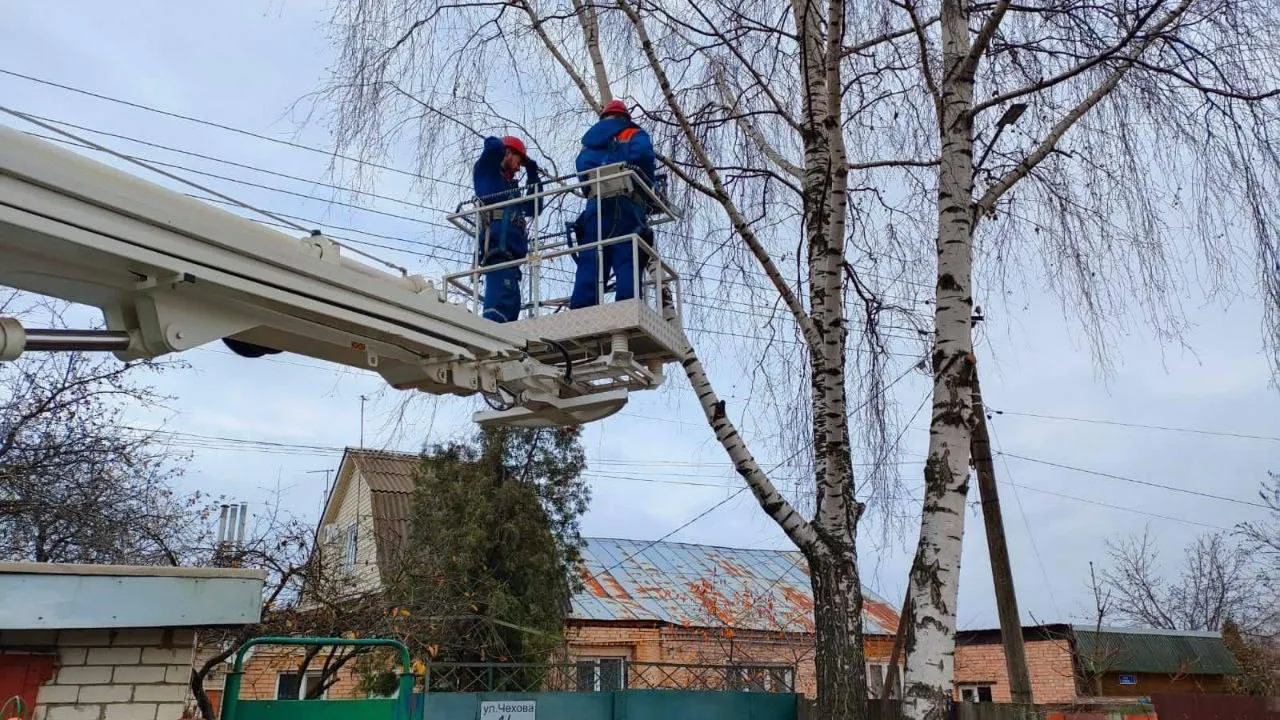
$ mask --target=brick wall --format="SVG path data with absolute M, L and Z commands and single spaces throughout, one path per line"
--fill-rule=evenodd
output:
M 280 646 L 257 646 L 252 651 L 252 656 L 246 661 L 239 696 L 243 699 L 275 699 L 279 674 L 296 672 L 300 666 L 303 655 L 300 649 Z M 359 679 L 353 663 L 348 663 L 336 673 L 338 680 L 328 689 L 326 697 L 334 699 L 348 699 L 361 697 L 358 690 Z M 324 650 L 308 666 L 308 672 L 318 672 L 324 663 Z
M 730 640 L 720 630 L 647 625 L 640 626 L 606 622 L 597 624 L 576 623 L 566 628 L 569 659 L 618 657 L 639 663 L 726 665 L 732 662 L 777 664 L 795 666 L 795 691 L 811 696 L 816 695 L 816 681 L 813 657 L 813 635 L 739 631 Z M 296 649 L 261 647 L 246 662 L 240 697 L 248 699 L 274 699 L 279 673 L 296 671 L 301 656 Z M 338 699 L 359 697 L 358 679 L 352 667 L 348 666 L 339 672 L 339 678 L 326 697 Z M 887 662 L 892 650 L 892 638 L 871 636 L 864 641 L 868 662 Z M 647 675 L 656 683 L 663 673 L 655 671 Z M 664 678 L 679 684 L 680 677 Z
M 1067 642 L 1054 640 L 1026 640 L 1025 646 L 1032 685 L 1032 692 L 1036 702 L 1051 703 L 1073 701 L 1077 696 L 1071 651 Z M 997 643 L 957 645 L 955 663 L 955 681 L 957 685 L 967 683 L 992 684 L 993 702 L 1011 702 L 1003 646 Z M 955 697 L 959 700 L 959 691 L 957 687 Z
M 186 705 L 194 642 L 194 631 L 187 629 L 124 629 L 120 630 L 4 631 L 0 634 L 0 652 L 46 652 L 57 655 L 55 675 L 39 689 L 34 720 L 179 720 Z
M 795 690 L 810 696 L 816 695 L 813 636 L 809 634 L 748 631 L 737 631 L 730 636 L 722 630 L 664 626 L 656 627 L 634 627 L 613 623 L 574 625 L 566 630 L 570 657 L 624 657 L 637 662 L 723 665 L 732 662 L 777 664 L 795 666 Z M 865 639 L 865 652 L 869 662 L 887 661 L 892 649 L 892 638 L 872 636 Z

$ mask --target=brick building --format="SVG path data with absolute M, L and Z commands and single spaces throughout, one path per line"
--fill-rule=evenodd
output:
M 25 598 L 21 601 L 0 602 L 0 704 L 14 696 L 21 698 L 35 720 L 179 720 L 186 709 L 197 627 L 240 626 L 259 621 L 264 573 L 252 570 L 23 563 L 0 563 L 0 584 L 6 598 Z
M 744 665 L 739 682 L 791 687 L 812 695 L 814 686 L 812 601 L 806 564 L 797 551 L 745 550 L 675 543 L 588 538 L 584 552 L 583 591 L 574 598 L 567 630 L 567 656 L 583 683 L 606 688 L 623 682 L 654 683 L 668 664 Z M 353 592 L 376 592 L 408 533 L 408 519 L 417 455 L 350 449 L 344 455 L 319 525 L 323 552 L 350 575 Z M 255 649 L 245 668 L 241 695 L 248 698 L 295 697 L 298 685 L 310 680 L 296 677 L 297 651 Z M 898 621 L 894 608 L 864 587 L 866 650 L 873 685 L 883 679 Z M 328 697 L 350 697 L 357 687 L 353 678 L 345 675 L 329 690 Z
M 814 692 L 812 596 L 804 557 L 796 551 L 747 550 L 678 543 L 590 538 L 583 552 L 583 590 L 574 598 L 567 626 L 567 656 L 578 688 L 646 687 L 663 678 L 665 664 L 742 665 L 741 676 L 727 680 L 731 684 L 786 687 L 811 696 Z M 1213 692 L 1236 667 L 1219 636 L 1107 629 L 1100 633 L 1067 625 L 1043 625 L 1023 628 L 1034 693 L 1038 702 L 1070 702 L 1086 696 L 1139 696 L 1160 691 Z M 322 552 L 350 574 L 353 591 L 376 592 L 408 533 L 408 519 L 417 455 L 348 449 L 321 519 Z M 1004 703 L 1010 700 L 999 630 L 974 630 L 957 632 L 955 699 Z M 869 684 L 875 696 L 881 692 L 899 620 L 895 608 L 864 587 L 864 632 Z M 260 651 L 246 665 L 245 698 L 294 697 L 312 679 L 296 677 L 297 659 L 286 650 Z M 357 690 L 354 678 L 345 676 L 329 692 L 329 697 L 348 697 Z
M 1197 694 L 1225 692 L 1228 678 L 1240 671 L 1219 633 L 1192 632 L 1126 628 L 1100 628 L 1058 624 L 1023 627 L 1023 634 L 1035 701 L 1059 704 L 1085 698 L 1146 697 L 1160 693 Z M 956 699 L 1007 702 L 1011 701 L 999 629 L 958 631 L 955 669 Z

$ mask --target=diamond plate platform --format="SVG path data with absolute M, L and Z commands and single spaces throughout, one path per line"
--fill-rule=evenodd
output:
M 548 339 L 563 344 L 575 362 L 603 356 L 609 353 L 612 336 L 621 332 L 627 337 L 629 350 L 638 362 L 645 364 L 674 362 L 682 351 L 685 342 L 683 332 L 637 298 L 524 319 L 508 324 L 532 340 Z M 533 354 L 540 361 L 555 365 L 563 362 L 563 355 L 556 350 L 552 349 Z

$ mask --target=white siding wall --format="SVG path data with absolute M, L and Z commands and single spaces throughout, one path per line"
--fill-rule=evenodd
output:
M 356 469 L 336 509 L 333 536 L 326 547 L 330 561 L 340 566 L 346 561 L 347 531 L 354 522 L 357 528 L 357 551 L 355 565 L 350 570 L 353 575 L 353 589 L 364 590 L 376 589 L 380 583 L 376 554 L 376 537 L 374 531 L 370 489 Z

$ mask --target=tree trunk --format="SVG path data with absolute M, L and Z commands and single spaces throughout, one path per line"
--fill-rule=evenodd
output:
M 214 720 L 216 712 L 204 686 L 203 678 L 199 671 L 193 668 L 191 671 L 190 682 L 190 687 L 197 706 L 199 717 L 205 720 Z
M 968 15 L 962 0 L 943 0 L 941 16 L 943 59 L 939 127 L 942 140 L 938 191 L 937 276 L 934 347 L 932 361 L 934 376 L 933 409 L 925 471 L 925 491 L 919 543 L 911 571 L 909 587 L 914 613 L 908 632 L 904 716 L 912 720 L 939 720 L 946 717 L 953 690 L 956 607 L 966 497 L 968 489 L 971 429 L 975 421 L 972 404 L 974 369 L 971 332 L 972 196 L 972 66 L 967 62 L 970 46 Z
M 814 602 L 815 642 L 815 669 L 818 692 L 816 718 L 837 720 L 866 718 L 867 695 L 862 624 L 862 597 L 855 552 L 851 540 L 843 552 L 822 553 L 808 558 Z

